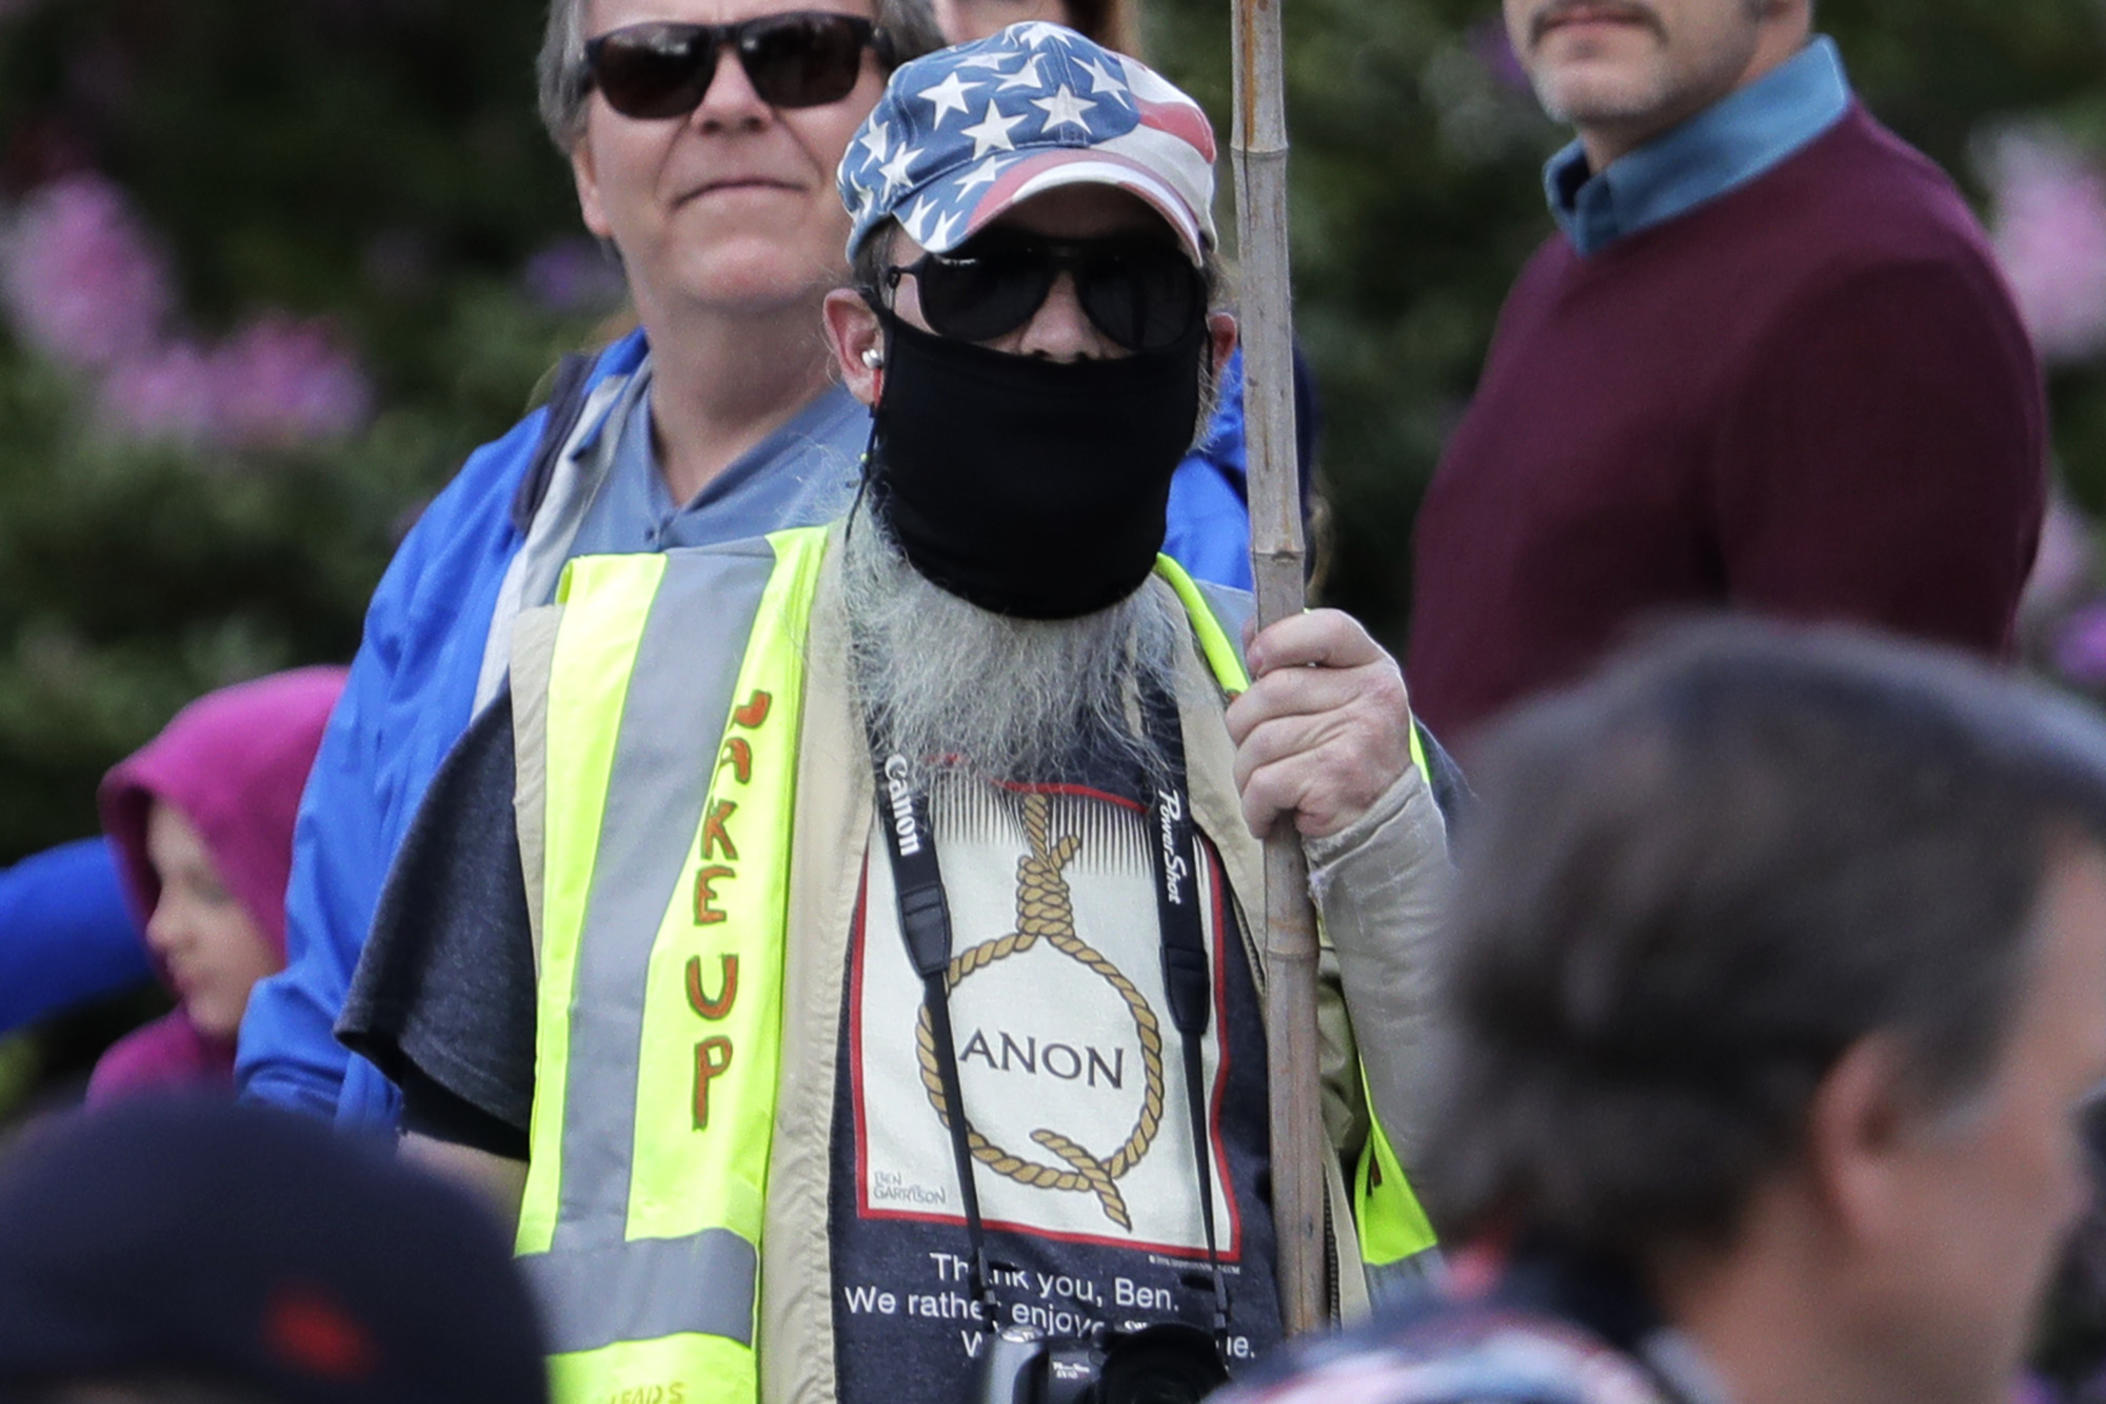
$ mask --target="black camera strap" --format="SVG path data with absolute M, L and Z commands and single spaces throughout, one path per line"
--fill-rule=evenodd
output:
M 1182 733 L 1175 702 L 1161 686 L 1150 684 L 1141 688 L 1141 709 L 1149 740 L 1168 771 L 1159 779 L 1144 775 L 1141 788 L 1153 795 L 1149 810 L 1152 859 L 1165 987 L 1172 1020 L 1182 1043 L 1186 1090 L 1213 1299 L 1213 1335 L 1226 1336 L 1230 1308 L 1218 1252 L 1203 1053 L 1212 1007 L 1212 981 L 1200 909 L 1199 856 L 1189 804 Z M 879 812 L 894 882 L 903 941 L 924 989 L 971 1249 L 972 1292 L 984 1310 L 987 1330 L 1000 1323 L 976 1189 L 948 999 L 952 928 L 925 795 L 911 783 L 911 769 L 903 756 L 883 754 L 873 728 L 871 740 Z
M 1218 1340 L 1226 1335 L 1230 1313 L 1219 1259 L 1210 1150 L 1211 1131 L 1203 1065 L 1204 1040 L 1212 1013 L 1213 985 L 1200 910 L 1199 853 L 1190 807 L 1182 733 L 1175 701 L 1161 687 L 1144 685 L 1140 702 L 1151 740 L 1169 771 L 1155 787 L 1150 812 L 1156 842 L 1150 845 L 1155 879 L 1164 980 L 1173 1023 L 1180 1033 L 1200 1204 L 1213 1298 L 1212 1332 Z
M 908 762 L 896 753 L 881 758 L 874 729 L 871 734 L 881 828 L 886 833 L 902 937 L 911 961 L 924 986 L 924 1003 L 931 1019 L 946 1114 L 944 1118 L 954 1152 L 971 1250 L 969 1267 L 972 1295 L 985 1311 L 984 1323 L 990 1330 L 999 1320 L 974 1178 L 947 995 L 953 931 L 934 845 L 926 796 L 910 782 Z

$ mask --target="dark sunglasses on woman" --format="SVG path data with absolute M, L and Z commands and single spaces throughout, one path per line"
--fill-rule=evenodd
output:
M 721 51 L 733 49 L 757 95 L 774 108 L 805 108 L 838 102 L 852 92 L 860 76 L 863 49 L 870 48 L 889 67 L 891 52 L 890 38 L 867 18 L 828 11 L 792 11 L 721 25 L 661 22 L 625 26 L 587 41 L 583 85 L 588 92 L 596 86 L 616 113 L 639 120 L 683 117 L 697 108 L 714 78 Z
M 950 253 L 927 253 L 910 263 L 886 269 L 887 290 L 895 293 L 902 277 L 916 277 L 922 316 L 936 334 L 973 343 L 994 340 L 1025 324 L 1043 304 L 1061 271 L 1072 275 L 1079 304 L 1094 325 L 1111 341 L 1132 352 L 1155 352 L 1175 346 L 1202 323 L 1207 308 L 1204 277 L 1174 244 L 1138 235 L 1062 240 L 997 228 L 985 231 Z

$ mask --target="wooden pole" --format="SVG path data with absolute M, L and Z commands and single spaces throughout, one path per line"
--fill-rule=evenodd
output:
M 1240 326 L 1244 358 L 1246 435 L 1257 613 L 1261 627 L 1301 611 L 1305 603 L 1301 503 L 1296 454 L 1288 236 L 1287 156 L 1280 0 L 1234 0 L 1233 34 L 1235 105 L 1232 156 L 1236 186 L 1241 267 Z M 1319 1056 L 1316 1012 L 1317 930 L 1300 838 L 1290 821 L 1281 823 L 1264 843 L 1272 1200 L 1278 1244 L 1278 1279 L 1283 1325 L 1290 1336 L 1320 1328 L 1328 1318 Z

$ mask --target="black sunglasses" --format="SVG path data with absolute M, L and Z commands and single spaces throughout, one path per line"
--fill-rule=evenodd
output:
M 657 22 L 625 26 L 592 39 L 585 44 L 584 90 L 598 88 L 614 111 L 639 120 L 684 117 L 700 104 L 715 75 L 719 55 L 727 47 L 734 50 L 757 95 L 774 108 L 800 108 L 824 105 L 846 98 L 859 79 L 863 49 L 871 47 L 888 67 L 892 50 L 889 37 L 867 18 L 826 11 L 793 11 L 722 25 Z
M 1177 345 L 1204 320 L 1207 297 L 1203 276 L 1176 246 L 1146 237 L 1111 237 L 1069 241 L 992 229 L 950 253 L 927 253 L 912 262 L 886 269 L 886 288 L 895 294 L 900 280 L 909 274 L 917 279 L 920 309 L 930 328 L 939 335 L 970 342 L 989 342 L 1025 324 L 1040 309 L 1061 271 L 1072 275 L 1079 303 L 1092 323 L 1108 338 L 1130 352 L 1155 352 Z

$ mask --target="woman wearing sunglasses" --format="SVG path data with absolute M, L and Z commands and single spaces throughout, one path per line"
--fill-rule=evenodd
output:
M 404 542 L 369 610 L 364 645 L 324 748 L 288 897 L 289 969 L 259 986 L 243 1031 L 240 1077 L 253 1096 L 352 1123 L 392 1122 L 397 1096 L 374 1068 L 348 1059 L 331 1034 L 390 862 L 440 761 L 497 681 L 513 614 L 547 601 L 571 556 L 716 543 L 828 518 L 852 492 L 869 425 L 865 411 L 835 383 L 820 326 L 820 301 L 842 278 L 847 218 L 833 192 L 833 171 L 894 67 L 943 43 L 924 0 L 551 0 L 539 70 L 541 116 L 575 178 L 584 223 L 621 261 L 640 327 L 594 357 L 567 362 L 549 406 L 474 454 Z

